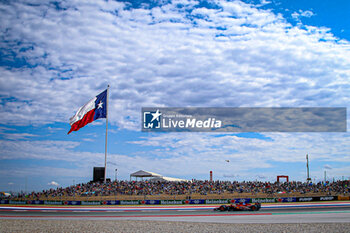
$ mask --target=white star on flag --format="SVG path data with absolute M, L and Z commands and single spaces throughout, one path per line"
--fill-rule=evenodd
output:
M 103 102 L 101 100 L 98 104 L 98 109 L 101 108 L 103 108 Z
M 157 109 L 156 113 L 152 113 L 153 118 L 152 118 L 151 122 L 153 122 L 156 118 L 158 122 L 159 120 L 159 115 L 160 117 L 162 113 L 159 113 L 159 109 Z

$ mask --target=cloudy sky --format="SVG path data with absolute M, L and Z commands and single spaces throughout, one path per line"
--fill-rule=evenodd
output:
M 155 172 L 167 176 L 189 179 L 209 179 L 209 171 L 213 171 L 215 180 L 252 180 L 275 181 L 277 175 L 289 175 L 291 180 L 306 180 L 306 154 L 309 154 L 311 179 L 322 181 L 325 169 L 329 179 L 350 178 L 350 133 L 149 133 L 141 132 L 141 107 L 350 107 L 350 2 L 346 0 L 301 1 L 293 0 L 196 1 L 192 0 L 134 1 L 72 0 L 62 1 L 16 0 L 0 2 L 0 113 L 0 191 L 39 190 L 92 180 L 93 166 L 104 166 L 105 119 L 100 119 L 69 135 L 69 118 L 86 102 L 110 86 L 107 176 L 115 180 L 115 168 L 119 179 L 129 179 L 129 174 L 141 169 Z

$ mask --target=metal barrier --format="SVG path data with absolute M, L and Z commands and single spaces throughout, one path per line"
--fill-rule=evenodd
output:
M 306 196 L 300 197 L 278 197 L 256 198 L 248 198 L 244 197 L 240 198 L 216 199 L 185 199 L 151 200 L 112 200 L 109 196 L 110 200 L 97 200 L 93 201 L 75 200 L 64 200 L 60 201 L 44 200 L 0 200 L 0 204 L 13 204 L 22 205 L 26 204 L 37 205 L 102 205 L 175 205 L 190 204 L 188 205 L 197 204 L 223 204 L 244 202 L 245 203 L 253 203 L 257 202 L 262 203 L 290 202 L 302 202 L 325 201 L 350 200 L 349 196 L 312 196 L 314 197 Z

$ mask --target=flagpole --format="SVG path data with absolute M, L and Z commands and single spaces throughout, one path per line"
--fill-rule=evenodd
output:
M 306 155 L 307 165 L 307 183 L 309 183 L 311 179 L 309 176 L 309 161 L 308 154 Z
M 106 125 L 105 142 L 105 164 L 104 179 L 104 183 L 106 183 L 106 179 L 107 163 L 107 143 L 108 127 L 108 107 L 109 109 L 108 104 L 108 97 L 109 87 L 110 87 L 108 84 L 107 89 L 106 106 Z

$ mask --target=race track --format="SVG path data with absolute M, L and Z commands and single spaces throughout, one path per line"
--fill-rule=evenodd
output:
M 291 204 L 263 204 L 261 211 L 253 211 L 219 212 L 212 210 L 219 205 L 203 206 L 125 206 L 111 207 L 103 206 L 99 207 L 85 206 L 76 207 L 58 206 L 53 207 L 47 206 L 0 206 L 0 219 L 45 219 L 56 220 L 60 219 L 89 220 L 132 220 L 155 221 L 188 222 L 227 223 L 350 223 L 350 202 L 330 202 L 328 203 L 313 203 Z

